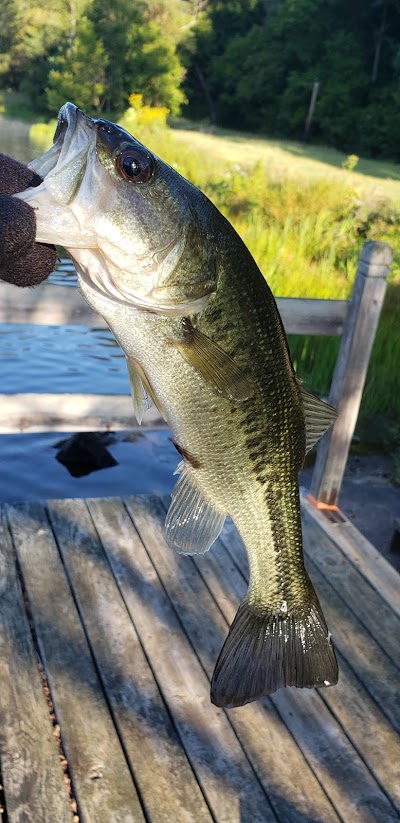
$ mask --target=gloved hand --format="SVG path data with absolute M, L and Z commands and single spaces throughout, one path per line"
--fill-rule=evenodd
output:
M 18 286 L 34 286 L 46 279 L 54 269 L 57 258 L 55 246 L 35 242 L 36 226 L 35 212 L 27 203 L 9 196 L 32 186 L 38 186 L 41 182 L 42 178 L 23 164 L 6 155 L 0 153 L 0 278 Z

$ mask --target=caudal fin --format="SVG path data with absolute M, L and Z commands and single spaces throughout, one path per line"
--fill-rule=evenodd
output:
M 220 707 L 230 708 L 240 706 L 271 693 L 284 686 L 315 687 L 334 685 L 338 680 L 338 666 L 324 617 L 317 600 L 296 613 L 273 613 L 245 600 L 240 606 L 217 662 L 211 684 L 211 702 Z

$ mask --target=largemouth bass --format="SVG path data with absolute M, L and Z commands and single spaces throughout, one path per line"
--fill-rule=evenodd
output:
M 282 323 L 271 291 L 251 255 L 230 224 L 200 191 L 115 123 L 93 120 L 68 102 L 61 110 L 53 147 L 30 166 L 45 179 L 40 186 L 17 195 L 37 209 L 37 241 L 66 246 L 76 265 L 81 292 L 92 307 L 104 317 L 126 355 L 137 417 L 141 420 L 144 390 L 151 397 L 172 430 L 175 445 L 182 458 L 166 521 L 166 540 L 177 551 L 190 554 L 207 552 L 220 533 L 226 516 L 230 514 L 244 542 L 249 559 L 250 579 L 247 594 L 240 606 L 216 664 L 211 686 L 211 699 L 217 706 L 237 707 L 284 686 L 311 687 L 335 684 L 338 677 L 337 663 L 324 616 L 303 562 L 298 476 L 306 453 L 334 420 L 335 411 L 304 390 L 294 372 Z

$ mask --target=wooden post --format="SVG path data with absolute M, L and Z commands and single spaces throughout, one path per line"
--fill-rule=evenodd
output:
M 319 91 L 320 84 L 318 80 L 315 80 L 313 84 L 308 113 L 307 115 L 303 137 L 304 142 L 308 140 L 312 120 L 316 103 Z
M 335 368 L 328 401 L 339 411 L 338 419 L 332 428 L 322 439 L 319 446 L 311 486 L 311 495 L 319 502 L 333 506 L 337 505 L 340 490 L 349 450 L 357 419 L 371 351 L 386 290 L 386 280 L 393 257 L 393 250 L 386 242 L 370 241 L 363 246 L 348 311 L 344 325 L 340 349 Z

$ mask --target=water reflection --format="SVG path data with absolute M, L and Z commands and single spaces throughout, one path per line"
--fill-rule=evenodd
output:
M 35 147 L 31 142 L 29 134 L 31 123 L 14 119 L 7 118 L 0 114 L 0 152 L 7 154 L 22 162 L 27 163 L 35 157 L 39 156 L 42 152 L 38 146 Z

